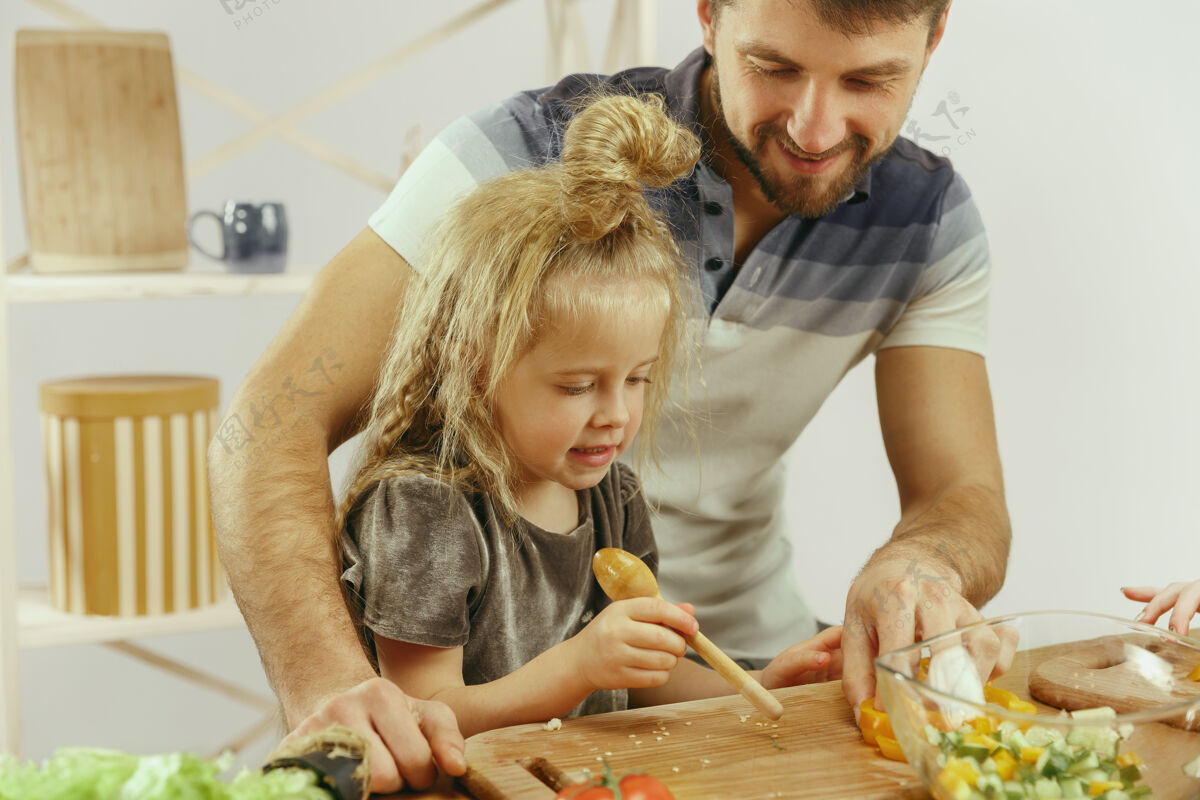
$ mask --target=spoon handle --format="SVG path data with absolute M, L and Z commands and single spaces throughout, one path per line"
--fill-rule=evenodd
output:
M 702 633 L 698 633 L 690 637 L 685 637 L 695 652 L 699 655 L 732 686 L 769 719 L 779 719 L 783 713 L 783 708 L 778 699 L 774 696 Z

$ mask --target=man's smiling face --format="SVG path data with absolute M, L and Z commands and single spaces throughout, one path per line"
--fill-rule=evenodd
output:
M 825 215 L 850 194 L 872 164 L 883 158 L 895 140 L 913 99 L 921 73 L 940 37 L 944 15 L 931 39 L 928 21 L 922 14 L 903 24 L 879 22 L 862 35 L 850 35 L 823 23 L 807 0 L 740 0 L 721 9 L 714 20 L 705 0 L 700 0 L 700 13 L 706 48 L 714 60 L 708 80 L 709 100 L 715 117 L 710 128 L 718 150 L 727 149 L 756 181 L 764 197 L 785 213 L 814 217 Z

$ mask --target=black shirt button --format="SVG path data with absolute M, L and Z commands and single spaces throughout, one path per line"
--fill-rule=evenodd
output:
M 704 265 L 706 270 L 715 272 L 723 268 L 725 262 L 722 259 L 713 257 L 707 260 Z
M 705 213 L 715 216 L 720 215 L 723 211 L 722 205 L 714 201 L 706 201 L 703 205 Z

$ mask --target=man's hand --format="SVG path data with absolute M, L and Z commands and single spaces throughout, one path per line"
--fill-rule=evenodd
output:
M 873 657 L 982 618 L 977 610 L 995 594 L 1003 583 L 1011 538 L 985 363 L 980 355 L 951 348 L 912 346 L 880 349 L 876 357 L 876 385 L 881 429 L 888 458 L 896 478 L 901 516 L 888 543 L 876 551 L 855 581 L 847 597 L 843 639 L 843 690 L 857 717 L 860 703 L 875 692 Z M 1014 647 L 1010 637 L 984 631 L 977 646 L 964 640 L 983 677 L 1005 667 Z
M 957 577 L 940 565 L 924 563 L 914 558 L 895 556 L 873 560 L 857 578 L 848 594 L 842 642 L 844 656 L 843 691 L 857 718 L 861 701 L 875 694 L 874 658 L 878 655 L 982 619 L 977 609 L 961 595 Z M 1015 642 L 1002 641 L 993 634 L 984 634 L 988 641 L 981 641 L 970 648 L 980 675 L 990 677 L 1010 665 Z
M 843 628 L 839 626 L 826 629 L 809 639 L 789 647 L 773 659 L 762 671 L 760 681 L 765 688 L 772 689 L 834 680 L 842 676 L 842 652 L 841 647 Z
M 395 793 L 405 788 L 424 789 L 432 785 L 436 778 L 435 763 L 450 775 L 462 775 L 465 771 L 464 741 L 453 713 L 443 702 L 412 699 L 390 681 L 376 676 L 328 699 L 312 714 L 300 723 L 285 740 L 315 732 L 337 722 L 365 736 L 368 743 L 368 758 L 371 772 L 370 791 L 379 794 Z

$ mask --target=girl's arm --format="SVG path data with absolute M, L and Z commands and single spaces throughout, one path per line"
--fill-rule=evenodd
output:
M 672 627 L 692 634 L 699 628 L 690 613 L 656 598 L 640 598 L 611 603 L 578 634 L 539 655 L 510 674 L 486 684 L 464 685 L 462 674 L 462 648 L 439 648 L 376 637 L 376 647 L 381 674 L 413 697 L 441 700 L 454 711 L 464 738 L 489 729 L 565 716 L 595 690 L 643 688 L 666 683 L 686 648 L 683 638 Z
M 523 723 L 543 722 L 553 717 L 565 716 L 591 693 L 592 687 L 582 680 L 578 672 L 563 668 L 561 662 L 556 665 L 553 655 L 558 648 L 552 648 L 503 678 L 484 684 L 465 686 L 462 675 L 462 647 L 441 648 L 398 641 L 376 636 L 375 640 L 381 675 L 395 683 L 408 694 L 420 698 L 441 700 L 453 710 L 464 738 L 482 731 Z
M 773 689 L 830 680 L 840 677 L 841 659 L 840 646 L 842 627 L 835 627 L 824 630 L 813 637 L 790 647 L 770 662 L 764 670 L 749 670 L 749 674 L 769 689 Z M 630 689 L 630 706 L 647 706 L 734 694 L 734 688 L 714 670 L 684 657 L 672 672 L 669 680 L 663 685 L 636 690 Z
M 630 707 L 644 707 L 734 694 L 733 687 L 714 670 L 685 657 L 680 659 L 669 680 L 664 685 L 639 689 L 630 689 L 629 694 Z M 756 671 L 749 673 L 758 679 L 758 675 Z

